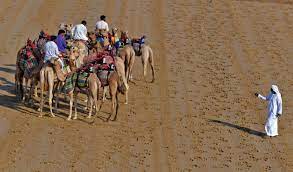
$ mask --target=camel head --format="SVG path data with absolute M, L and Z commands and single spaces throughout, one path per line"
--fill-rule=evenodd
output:
M 67 32 L 71 32 L 71 30 L 73 26 L 73 24 L 68 24 L 62 23 L 59 25 L 59 29 L 62 29 L 66 31 Z
M 95 32 L 90 32 L 89 31 L 88 36 L 91 42 L 92 41 L 96 41 L 96 36 Z
M 80 54 L 78 49 L 77 47 L 73 47 L 70 49 L 69 56 L 69 62 L 71 70 L 77 66 L 77 60 Z
M 128 31 L 121 31 L 121 39 L 128 39 L 129 37 Z
M 69 47 L 71 49 L 74 45 L 74 40 L 70 39 L 66 40 L 67 47 Z
M 112 28 L 112 36 L 118 36 L 118 29 L 116 28 Z
M 69 58 L 72 59 L 77 59 L 78 58 L 80 54 L 80 50 L 76 47 L 72 47 L 70 50 Z
M 71 31 L 73 27 L 73 24 L 68 24 L 62 23 L 59 25 L 59 29 L 61 29 L 65 31 L 65 35 L 66 39 L 70 39 L 71 35 Z

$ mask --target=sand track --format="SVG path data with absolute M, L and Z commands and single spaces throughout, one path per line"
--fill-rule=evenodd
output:
M 293 69 L 292 50 L 293 42 L 293 7 L 291 1 L 235 0 L 213 1 L 209 3 L 205 0 L 139 0 L 117 0 L 99 1 L 93 0 L 77 1 L 65 0 L 61 2 L 54 0 L 47 1 L 21 0 L 15 1 L 1 0 L 0 5 L 0 39 L 2 43 L 0 47 L 0 171 L 7 171 L 197 171 L 290 171 L 293 167 L 293 136 L 292 132 L 293 96 Z M 147 35 L 149 42 L 155 53 L 156 82 L 152 84 L 143 82 L 141 59 L 136 57 L 134 72 L 135 84 L 131 84 L 129 105 L 122 105 L 124 98 L 120 97 L 121 105 L 118 121 L 106 123 L 99 118 L 106 118 L 110 109 L 110 102 L 106 103 L 94 124 L 85 118 L 85 114 L 79 111 L 79 120 L 69 122 L 65 120 L 68 106 L 64 104 L 61 111 L 57 112 L 58 117 L 54 119 L 47 116 L 39 120 L 36 110 L 17 102 L 14 93 L 15 54 L 28 37 L 35 38 L 42 27 L 52 33 L 56 32 L 59 22 L 78 23 L 85 18 L 89 24 L 88 29 L 92 31 L 99 14 L 107 14 L 110 25 L 129 31 L 134 36 Z M 266 103 L 256 99 L 253 95 L 256 91 L 266 94 L 273 82 L 278 84 L 283 95 L 284 113 L 279 124 L 280 137 L 266 140 L 260 136 L 263 132 L 266 115 Z

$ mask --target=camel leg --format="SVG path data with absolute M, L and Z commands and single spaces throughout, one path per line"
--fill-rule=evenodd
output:
M 56 84 L 56 94 L 55 107 L 54 106 L 55 113 L 57 111 L 59 100 L 59 96 L 61 88 L 59 80 Z
M 96 115 L 99 111 L 100 112 L 101 109 L 104 102 L 105 101 L 101 101 L 100 105 L 96 104 Z M 97 100 L 98 102 L 100 97 L 99 96 L 99 91 L 98 89 L 97 96 Z M 99 88 L 101 88 L 100 86 Z
M 118 85 L 118 83 L 116 82 L 111 82 L 113 83 L 109 83 L 110 94 L 112 102 L 111 115 L 109 115 L 109 118 L 108 116 L 107 120 L 108 122 L 113 114 L 114 116 L 115 110 L 116 100 L 114 96 L 116 95 L 118 90 L 117 91 Z
M 23 93 L 22 101 L 25 103 L 27 93 L 28 85 L 28 79 L 25 78 L 25 84 L 24 88 Z
M 55 116 L 53 112 L 52 102 L 53 96 L 53 92 L 54 82 L 50 82 L 49 81 L 48 87 L 49 85 L 49 92 L 48 90 L 49 98 L 49 103 L 50 113 L 52 117 L 56 117 Z M 50 81 L 50 78 L 48 78 L 49 80 Z
M 100 110 L 100 106 L 102 105 L 99 105 L 99 90 L 98 88 L 96 96 L 94 96 L 94 100 L 95 110 L 95 115 L 97 115 L 97 114 Z
M 41 80 L 41 93 L 40 97 L 41 95 L 40 105 L 39 109 L 40 113 L 39 117 L 42 117 L 43 115 L 43 111 L 44 99 L 43 95 L 44 91 L 44 85 Z
M 19 82 L 18 73 L 16 70 L 15 77 L 15 93 L 17 97 L 19 94 L 19 88 L 20 90 L 19 86 Z
M 33 105 L 34 103 L 32 96 L 35 89 L 35 78 L 32 78 L 30 83 L 30 87 L 28 97 L 28 101 L 29 105 Z
M 106 92 L 108 91 L 108 87 L 103 87 L 103 94 L 102 101 L 105 102 L 106 98 Z
M 86 107 L 85 105 L 84 110 L 88 110 L 89 108 L 89 103 L 90 105 L 89 98 L 90 100 L 89 95 L 90 97 L 89 93 L 90 95 L 89 90 L 87 90 L 86 93 L 87 96 L 85 100 L 83 101 L 86 103 Z
M 151 83 L 154 83 L 155 79 L 155 75 L 154 64 L 154 60 L 152 54 L 149 59 L 150 67 L 151 65 L 152 75 L 152 79 Z
M 146 81 L 147 69 L 147 63 L 143 57 L 142 58 L 143 72 L 144 81 Z
M 71 92 L 69 93 L 70 103 L 69 102 L 70 106 L 69 115 L 67 119 L 68 121 L 71 120 L 72 114 L 73 98 L 73 92 Z
M 127 105 L 128 103 L 128 90 L 126 88 L 125 93 L 125 103 L 123 103 Z
M 34 81 L 34 87 L 35 85 L 34 90 L 34 97 L 37 98 L 38 98 L 38 91 L 37 93 L 38 89 L 37 90 L 38 86 L 38 82 L 36 78 Z
M 132 71 L 133 69 L 133 64 L 130 64 L 129 67 L 128 75 L 127 75 L 129 79 L 127 80 L 129 81 L 133 81 Z
M 125 71 L 126 71 L 125 74 L 127 82 L 128 83 L 130 78 L 129 77 L 129 64 L 126 65 L 128 65 Z
M 93 94 L 92 96 L 90 92 L 88 97 L 89 109 L 89 116 L 88 114 L 87 118 L 91 118 L 93 106 L 93 96 L 92 98 Z
M 44 70 L 41 70 L 40 73 L 40 84 L 41 92 L 40 99 L 41 97 L 40 102 L 40 103 L 38 111 L 40 112 L 39 117 L 42 117 L 44 101 L 44 91 L 45 81 L 45 77 Z
M 85 105 L 84 110 L 88 110 L 90 107 L 90 101 L 89 94 L 87 94 L 87 97 L 84 102 L 86 103 L 86 107 Z
M 19 82 L 20 96 L 20 101 L 23 99 L 24 95 L 24 91 L 23 82 L 23 78 L 20 78 Z
M 118 98 L 118 92 L 116 92 L 115 96 L 116 97 L 112 99 L 115 99 L 115 108 L 116 106 L 115 111 L 115 116 L 113 120 L 114 121 L 118 120 L 117 119 L 117 116 L 119 107 Z
M 74 101 L 75 115 L 73 119 L 75 119 L 73 120 L 77 119 L 77 94 L 79 93 L 75 92 L 74 95 Z

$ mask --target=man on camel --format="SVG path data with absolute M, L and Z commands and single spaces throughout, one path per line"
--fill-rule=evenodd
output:
M 65 34 L 66 34 L 65 30 L 61 29 L 58 31 L 58 35 L 56 41 L 55 41 L 58 47 L 59 52 L 61 52 L 65 57 L 66 53 L 66 50 L 67 46 L 65 38 Z
M 99 36 L 109 32 L 109 27 L 107 22 L 106 21 L 106 17 L 105 15 L 101 15 L 100 18 L 100 22 L 99 20 L 96 24 L 96 32 Z
M 82 24 L 79 24 L 73 27 L 71 32 L 72 32 L 73 39 L 76 40 L 82 41 L 85 42 L 88 40 L 87 33 L 87 29 L 86 27 L 87 23 L 84 19 L 81 23 Z
M 62 54 L 59 52 L 57 44 L 54 41 L 56 40 L 56 36 L 51 36 L 50 41 L 47 42 L 44 47 L 45 51 L 44 63 L 46 63 L 51 62 L 49 63 L 53 64 L 54 69 L 57 75 L 57 78 L 61 81 L 65 81 L 65 75 L 62 70 L 64 66 L 63 61 L 59 58 L 62 57 Z

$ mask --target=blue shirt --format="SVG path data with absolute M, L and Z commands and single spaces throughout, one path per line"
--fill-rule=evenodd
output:
M 63 53 L 67 52 L 66 51 L 66 47 L 67 47 L 65 39 L 65 37 L 60 34 L 61 35 L 58 35 L 56 40 L 55 41 L 58 47 L 58 50 Z

